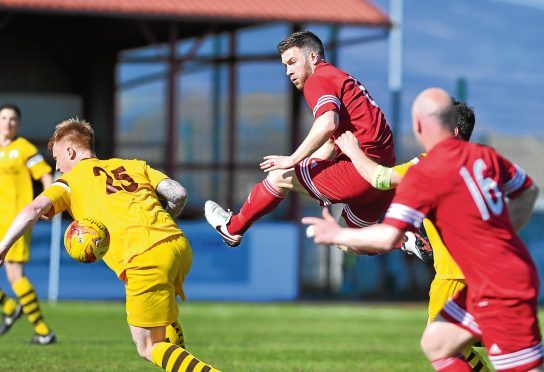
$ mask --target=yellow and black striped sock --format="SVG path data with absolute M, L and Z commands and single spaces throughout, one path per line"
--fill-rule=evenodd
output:
M 152 352 L 152 363 L 169 372 L 218 372 L 220 371 L 194 357 L 193 355 L 183 348 L 174 344 L 165 342 L 155 343 Z
M 469 364 L 473 371 L 478 372 L 487 372 L 492 371 L 487 365 L 483 358 L 479 355 L 473 347 L 469 347 L 463 351 L 464 358 Z
M 7 295 L 1 288 L 0 290 L 0 303 L 2 307 L 3 314 L 7 314 L 8 315 L 12 314 L 15 310 L 17 306 L 17 305 L 16 301 L 8 296 Z
M 179 322 L 180 321 L 176 321 L 166 327 L 165 332 L 165 337 L 166 335 L 165 342 L 166 342 L 174 344 L 183 348 L 185 348 L 185 342 L 184 337 L 183 330 Z
M 49 327 L 45 324 L 36 293 L 31 283 L 26 277 L 22 277 L 20 280 L 13 284 L 13 290 L 18 297 L 19 301 L 23 308 L 23 313 L 27 315 L 29 322 L 33 324 L 34 330 L 37 334 L 44 335 L 48 334 L 50 331 Z

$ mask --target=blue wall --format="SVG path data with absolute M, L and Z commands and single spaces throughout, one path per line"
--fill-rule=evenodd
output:
M 185 284 L 185 291 L 188 299 L 215 300 L 249 300 L 253 301 L 292 300 L 298 296 L 298 228 L 294 224 L 284 223 L 261 223 L 253 227 L 246 235 L 241 245 L 235 249 L 228 248 L 206 222 L 182 222 L 181 227 L 189 238 L 193 249 L 193 264 Z M 91 264 L 79 263 L 70 258 L 62 246 L 61 255 L 59 292 L 59 299 L 124 299 L 124 285 L 102 261 Z M 51 224 L 40 220 L 33 231 L 31 260 L 25 267 L 26 273 L 34 285 L 40 297 L 48 297 L 50 234 Z M 0 286 L 8 292 L 12 292 L 3 273 L 0 276 Z M 63 220 L 62 231 L 66 228 L 69 222 Z

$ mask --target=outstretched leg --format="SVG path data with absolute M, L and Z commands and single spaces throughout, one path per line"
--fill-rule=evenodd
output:
M 238 214 L 233 214 L 229 211 L 226 211 L 216 203 L 212 201 L 207 201 L 205 205 L 205 215 L 207 220 L 216 230 L 222 237 L 226 244 L 232 247 L 239 245 L 243 235 L 252 224 L 260 218 L 276 209 L 289 191 L 294 191 L 307 194 L 306 190 L 301 186 L 296 177 L 294 169 L 276 170 L 269 173 L 266 179 L 255 185 Z

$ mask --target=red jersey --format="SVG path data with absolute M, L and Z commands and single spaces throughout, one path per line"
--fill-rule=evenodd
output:
M 395 162 L 394 146 L 392 133 L 381 110 L 364 86 L 354 78 L 341 70 L 325 62 L 321 62 L 317 66 L 313 74 L 306 80 L 303 91 L 306 100 L 316 119 L 327 111 L 336 111 L 339 115 L 339 125 L 331 137 L 334 140 L 346 131 L 352 131 L 359 141 L 362 150 L 371 158 L 384 166 L 393 166 Z M 336 146 L 336 157 L 343 155 L 340 149 Z
M 538 295 L 538 277 L 535 266 L 524 244 L 517 235 L 510 221 L 505 197 L 512 198 L 532 185 L 532 181 L 521 168 L 505 159 L 491 148 L 452 138 L 442 141 L 432 149 L 428 156 L 410 169 L 397 189 L 396 194 L 383 222 L 401 229 L 418 228 L 424 216 L 428 217 L 435 225 L 446 246 L 466 277 L 470 298 L 478 300 L 495 299 L 535 299 Z

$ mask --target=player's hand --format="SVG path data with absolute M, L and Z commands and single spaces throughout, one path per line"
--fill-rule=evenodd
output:
M 360 151 L 360 145 L 357 139 L 353 133 L 349 131 L 346 131 L 339 136 L 335 141 L 336 144 L 345 155 L 351 158 L 355 154 Z
M 270 155 L 263 157 L 264 161 L 260 163 L 260 167 L 262 171 L 269 172 L 278 169 L 289 169 L 294 167 L 295 163 L 290 156 Z
M 337 237 L 342 228 L 332 216 L 327 208 L 323 208 L 322 214 L 323 218 L 315 217 L 305 217 L 300 221 L 304 224 L 308 225 L 307 236 L 314 239 L 314 242 L 318 244 L 336 244 L 335 238 Z

